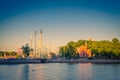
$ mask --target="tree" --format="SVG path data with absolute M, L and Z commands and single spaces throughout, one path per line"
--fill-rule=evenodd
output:
M 116 38 L 113 38 L 112 41 L 114 44 L 118 44 L 119 42 L 120 41 Z
M 66 46 L 62 46 L 61 48 L 60 46 L 59 53 L 60 57 L 64 57 L 64 59 L 67 55 L 67 47 Z
M 68 59 L 73 58 L 78 58 L 78 54 L 76 54 L 76 48 L 77 44 L 74 42 L 72 41 L 68 43 L 66 44 L 68 45 L 60 47 L 59 51 L 60 55 L 59 53 L 60 56 Z
M 0 51 L 0 57 L 3 57 L 4 56 L 4 52 L 2 51 Z
M 30 48 L 28 44 L 27 43 L 24 47 L 23 45 L 21 49 L 23 50 L 23 54 L 26 54 L 24 55 L 29 56 L 30 52 Z
M 113 38 L 112 41 L 103 40 L 101 41 L 91 41 L 83 40 L 79 40 L 76 42 L 71 41 L 68 43 L 67 44 L 67 45 L 60 47 L 59 52 L 60 52 L 60 56 L 64 57 L 65 56 L 67 58 L 75 58 L 77 56 L 76 49 L 80 46 L 85 44 L 86 41 L 87 43 L 87 48 L 89 48 L 92 52 L 93 56 L 96 58 L 102 58 L 100 59 L 105 58 L 106 59 L 107 58 L 111 58 L 120 59 L 120 42 L 117 38 Z
M 52 58 L 57 58 L 57 55 L 55 53 L 51 52 L 52 53 L 48 53 L 50 54 Z
M 68 43 L 66 47 L 67 47 L 67 53 L 66 57 L 70 59 L 70 58 L 74 58 L 76 54 L 76 50 L 74 44 L 74 42 L 69 42 L 71 43 Z

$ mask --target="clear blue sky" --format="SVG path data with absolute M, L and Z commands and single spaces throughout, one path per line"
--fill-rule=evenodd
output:
M 43 32 L 43 40 L 44 46 L 51 47 L 53 51 L 54 50 L 58 47 L 65 44 L 70 41 L 76 41 L 80 39 L 87 39 L 91 36 L 93 40 L 110 40 L 115 37 L 119 39 L 120 39 L 120 1 L 118 0 L 0 0 L 0 50 L 10 51 L 14 51 L 18 48 L 25 44 L 30 42 L 30 36 L 34 34 L 34 30 L 37 30 L 37 36 L 39 36 L 39 33 L 42 28 Z

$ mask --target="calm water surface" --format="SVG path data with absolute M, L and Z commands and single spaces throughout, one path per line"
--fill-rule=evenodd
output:
M 120 64 L 92 64 L 88 63 L 86 64 L 81 63 L 77 64 L 59 63 L 49 63 L 47 64 L 27 64 L 11 65 L 0 65 L 0 80 L 120 80 Z

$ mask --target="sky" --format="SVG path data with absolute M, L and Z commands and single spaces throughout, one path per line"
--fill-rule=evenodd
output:
M 37 43 L 38 43 L 39 36 L 41 28 L 42 29 L 43 33 L 43 46 L 54 51 L 58 50 L 59 47 L 62 46 L 66 45 L 68 42 L 73 41 L 77 41 L 80 39 L 88 40 L 90 37 L 94 40 L 111 40 L 114 38 L 118 38 L 120 41 L 120 1 L 118 0 L 0 0 L 0 51 L 15 51 L 22 46 L 28 43 L 30 43 L 30 38 L 32 35 L 33 43 L 33 48 L 34 46 L 34 32 L 36 29 L 37 33 Z

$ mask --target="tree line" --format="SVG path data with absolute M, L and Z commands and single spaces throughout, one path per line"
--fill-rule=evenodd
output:
M 9 56 L 13 56 L 17 55 L 17 53 L 13 51 L 12 52 L 4 51 L 0 51 L 0 57 L 4 57 L 4 55 Z
M 68 42 L 65 46 L 61 46 L 59 49 L 59 53 L 60 57 L 64 58 L 62 57 L 64 57 L 68 59 L 74 58 L 75 59 L 79 59 L 80 57 L 78 52 L 77 54 L 77 48 L 83 45 L 85 45 L 86 42 L 87 44 L 87 48 L 91 50 L 92 52 L 92 57 L 98 59 L 120 59 L 120 41 L 116 38 L 114 38 L 110 41 L 106 40 L 98 41 L 81 40 L 79 40 L 76 42 L 72 41 Z

